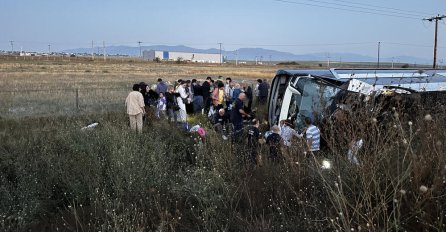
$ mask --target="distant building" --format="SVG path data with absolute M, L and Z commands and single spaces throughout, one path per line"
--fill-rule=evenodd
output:
M 204 53 L 179 52 L 160 51 L 150 50 L 148 51 L 143 51 L 143 59 L 146 60 L 152 61 L 156 59 L 167 61 L 175 61 L 179 60 L 192 62 L 205 63 L 220 63 L 220 54 Z

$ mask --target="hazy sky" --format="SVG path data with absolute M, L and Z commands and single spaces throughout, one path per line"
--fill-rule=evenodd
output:
M 14 40 L 14 49 L 47 51 L 49 43 L 53 51 L 70 48 L 91 47 L 91 40 L 95 41 L 96 46 L 104 41 L 108 45 L 120 45 L 137 46 L 137 41 L 144 41 L 143 45 L 184 45 L 199 48 L 217 48 L 220 41 L 226 51 L 244 47 L 262 47 L 299 54 L 321 52 L 350 52 L 376 57 L 377 42 L 382 41 L 381 52 L 383 57 L 406 55 L 428 58 L 432 58 L 434 35 L 434 23 L 421 20 L 423 18 L 446 14 L 446 0 L 375 0 L 371 1 L 345 0 L 228 0 L 221 1 L 204 0 L 78 0 L 0 0 L 0 50 L 11 50 L 10 40 Z M 446 59 L 446 19 L 439 23 L 439 44 L 438 57 Z

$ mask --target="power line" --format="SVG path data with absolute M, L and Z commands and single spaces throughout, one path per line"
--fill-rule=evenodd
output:
M 399 11 L 403 13 L 405 12 L 413 14 L 411 13 L 414 13 L 420 15 L 429 15 L 433 13 L 431 13 L 418 11 L 408 10 L 401 10 L 403 9 L 389 7 L 383 6 L 374 5 L 370 4 L 360 3 L 348 1 L 342 0 L 331 0 L 333 1 L 342 2 L 357 5 L 367 6 L 377 8 L 387 9 L 395 11 Z
M 307 1 L 325 4 L 328 4 L 343 7 L 351 8 L 356 9 L 360 9 L 364 10 L 380 12 L 384 13 L 400 15 L 404 15 L 408 14 L 418 16 L 424 16 L 427 14 L 421 14 L 405 13 L 400 11 L 390 10 L 385 10 L 385 8 L 377 6 L 369 7 L 365 7 L 360 5 L 362 4 L 358 4 L 361 6 L 359 6 L 344 4 L 330 2 L 318 0 L 304 0 L 302 1 Z M 342 1 L 340 2 L 344 2 L 346 1 Z
M 273 1 L 285 3 L 302 5 L 318 7 L 323 8 L 333 9 L 346 11 L 350 12 L 361 13 L 371 14 L 378 15 L 393 17 L 403 18 L 408 19 L 419 20 L 419 18 L 400 15 L 393 14 L 386 12 L 388 13 L 382 13 L 370 11 L 362 10 L 357 10 L 358 8 L 353 6 L 349 6 L 349 8 L 357 8 L 355 9 L 350 9 L 338 7 L 324 5 L 320 5 L 309 3 L 298 2 L 285 0 L 273 0 Z M 318 1 L 318 2 L 326 4 L 333 4 L 328 2 Z M 337 4 L 337 6 L 342 6 L 339 4 Z
M 227 45 L 234 46 L 254 46 L 273 47 L 291 47 L 310 46 L 335 46 L 354 45 L 360 45 L 371 44 L 375 44 L 375 42 L 352 42 L 350 43 L 328 43 L 322 44 L 324 43 L 318 44 L 228 44 L 224 43 Z
M 414 44 L 401 43 L 391 42 L 380 42 L 383 44 L 397 45 L 402 46 L 420 47 L 431 47 L 431 45 Z M 445 46 L 438 46 L 438 48 L 446 48 Z

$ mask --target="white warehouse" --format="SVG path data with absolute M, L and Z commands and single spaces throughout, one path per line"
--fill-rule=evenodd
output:
M 143 56 L 144 60 L 147 60 L 152 61 L 158 58 L 160 60 L 171 61 L 175 61 L 179 60 L 202 63 L 220 63 L 220 54 L 204 53 L 179 52 L 160 51 L 150 50 L 149 51 L 145 51 L 143 52 Z

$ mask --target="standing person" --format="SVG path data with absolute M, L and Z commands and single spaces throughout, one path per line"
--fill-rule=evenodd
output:
M 150 85 L 149 87 L 145 82 L 140 82 L 139 85 L 140 91 L 143 96 L 144 100 L 145 108 L 145 112 L 150 112 L 150 97 L 149 93 L 150 89 Z M 144 115 L 143 120 L 144 121 L 147 115 Z
M 246 95 L 243 93 L 241 93 L 234 103 L 234 106 L 231 111 L 231 121 L 233 124 L 234 129 L 233 130 L 233 139 L 234 141 L 238 141 L 240 137 L 240 136 L 243 132 L 243 118 L 246 117 L 250 117 L 250 115 L 245 112 L 243 108 L 243 102 L 246 98 Z
M 207 114 L 209 110 L 211 102 L 210 100 L 212 99 L 210 98 L 211 92 L 211 82 L 212 78 L 208 76 L 206 79 L 206 81 L 202 84 L 201 89 L 203 98 L 204 108 L 204 113 Z
M 174 89 L 175 88 L 171 85 L 169 85 L 168 88 L 168 93 L 167 91 L 165 95 L 166 99 L 166 106 L 168 121 L 171 122 L 172 117 L 175 123 L 176 121 L 177 123 L 177 113 L 176 113 L 179 109 L 179 108 L 175 94 Z
M 281 155 L 281 150 L 280 148 L 282 143 L 282 139 L 280 135 L 280 128 L 276 125 L 275 125 L 271 127 L 271 131 L 272 133 L 267 137 L 266 142 L 269 147 L 269 156 L 268 158 L 272 161 L 278 161 L 278 160 Z
M 264 82 L 260 79 L 258 79 L 259 84 L 258 89 L 259 94 L 258 101 L 260 105 L 262 105 L 266 104 L 267 99 L 268 95 L 268 88 L 267 83 Z
M 167 86 L 164 81 L 160 78 L 158 79 L 158 83 L 156 87 L 156 91 L 158 94 L 161 93 L 166 93 L 167 91 Z
M 159 98 L 157 102 L 157 114 L 158 119 L 164 119 L 166 114 L 166 106 L 167 104 L 166 99 L 163 92 L 160 92 L 159 94 Z
M 249 126 L 247 129 L 247 153 L 248 159 L 251 163 L 255 165 L 257 164 L 257 160 L 258 152 L 257 152 L 259 145 L 260 134 L 259 127 L 260 125 L 259 120 L 255 119 L 252 120 L 253 125 Z
M 193 107 L 193 111 L 194 113 L 202 110 L 203 108 L 203 94 L 202 87 L 199 82 L 195 79 L 193 79 L 192 82 L 192 86 L 193 98 L 192 103 Z
M 194 113 L 193 112 L 193 104 L 192 106 L 193 98 L 193 92 L 190 79 L 189 81 L 188 79 L 186 82 L 185 90 L 187 95 L 187 101 L 185 102 L 186 106 L 186 110 L 188 114 Z
M 182 99 L 183 103 L 185 104 L 189 103 L 187 102 L 188 100 L 187 85 L 185 81 L 181 80 L 181 81 L 177 87 L 176 92 L 179 93 L 179 94 Z
M 128 94 L 125 103 L 127 109 L 127 113 L 129 116 L 130 125 L 131 129 L 136 131 L 136 130 L 141 133 L 142 132 L 143 124 L 143 115 L 145 114 L 145 110 L 144 105 L 145 107 L 143 96 L 140 91 L 140 85 L 138 84 L 134 84 L 132 89 L 134 90 Z
M 183 99 L 180 93 L 178 93 L 176 94 L 176 98 L 178 105 L 179 109 L 177 112 L 177 117 L 178 121 L 182 123 L 183 127 L 186 129 L 188 129 L 187 120 L 187 116 L 186 105 L 183 101 Z
M 223 108 L 224 98 L 224 84 L 220 82 L 219 81 L 217 88 L 215 88 L 212 94 L 213 106 L 214 110 L 217 111 L 222 108 Z
M 226 102 L 226 107 L 228 107 L 229 109 L 231 102 L 232 104 L 233 91 L 232 84 L 232 80 L 229 76 L 227 79 L 226 77 L 226 83 L 224 87 L 224 91 Z
M 241 92 L 241 88 L 240 90 L 241 87 L 239 83 L 235 83 L 234 86 L 232 97 L 231 101 L 235 101 L 238 97 Z
M 261 79 L 257 79 L 256 85 L 255 88 L 255 94 L 257 102 L 257 106 L 259 103 L 258 103 L 259 101 L 259 86 L 262 81 Z
M 312 124 L 311 118 L 307 117 L 304 120 L 306 126 L 306 130 L 305 134 L 306 142 L 308 150 L 314 154 L 318 154 L 317 153 L 320 149 L 320 132 L 319 128 Z
M 250 113 L 252 108 L 253 94 L 251 86 L 248 83 L 244 82 L 243 83 L 243 88 L 247 98 L 248 102 L 247 106 L 245 108 L 246 112 L 249 113 Z

